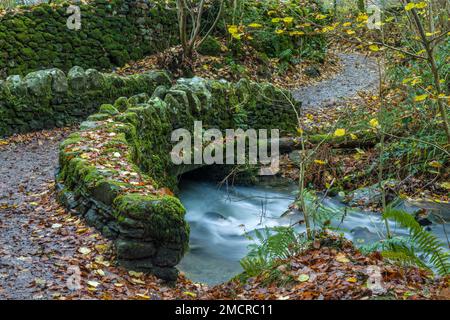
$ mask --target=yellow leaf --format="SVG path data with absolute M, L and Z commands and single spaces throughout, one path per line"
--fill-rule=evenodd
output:
M 345 135 L 346 134 L 346 130 L 341 128 L 337 129 L 336 129 L 334 133 L 334 136 L 337 137 L 341 137 Z
M 142 294 L 137 293 L 136 296 L 143 299 L 148 300 L 150 299 L 150 296 Z
M 338 253 L 336 256 L 336 261 L 340 262 L 341 263 L 347 263 L 351 261 L 346 257 L 347 256 L 343 253 Z
M 377 119 L 374 118 L 370 120 L 369 123 L 371 127 L 376 128 L 379 126 L 379 123 Z
M 136 284 L 145 284 L 145 281 L 144 281 L 140 279 L 135 278 L 131 278 L 131 282 L 132 282 Z
M 91 249 L 90 249 L 86 247 L 81 247 L 77 250 L 84 255 L 86 255 L 90 253 L 91 253 Z
M 294 17 L 287 17 L 283 18 L 283 21 L 286 23 L 292 23 L 294 19 L 292 18 Z
M 291 36 L 298 36 L 306 34 L 302 31 L 292 31 L 288 34 Z
M 302 128 L 297 128 L 297 133 L 300 135 L 302 135 L 304 131 L 303 130 Z
M 326 163 L 326 162 L 322 160 L 316 160 L 318 159 L 314 160 L 315 163 L 321 165 L 325 165 Z
M 238 26 L 236 25 L 232 25 L 228 26 L 228 32 L 231 34 L 236 34 L 238 31 Z
M 103 254 L 102 253 L 106 252 L 107 248 L 108 250 L 108 245 L 104 244 L 97 244 L 96 246 L 95 244 L 95 248 L 99 253 Z
M 346 33 L 349 35 L 355 34 L 355 31 L 351 30 L 347 30 Z
M 450 190 L 450 182 L 444 182 L 440 184 L 441 187 L 445 189 Z
M 277 23 L 281 21 L 281 18 L 277 17 L 278 18 L 272 18 L 272 20 L 270 20 L 274 23 Z
M 359 14 L 356 20 L 358 21 L 356 22 L 366 22 L 368 19 L 368 15 L 366 14 Z
M 414 98 L 415 103 L 416 102 L 424 101 L 428 96 L 428 94 L 425 94 L 417 96 Z
M 416 4 L 411 2 L 409 3 L 405 6 L 405 10 L 408 11 L 409 11 L 416 7 Z
M 406 84 L 412 81 L 414 79 L 412 78 L 406 78 L 401 81 L 403 82 L 401 83 Z
M 99 269 L 95 270 L 96 273 L 101 276 L 105 276 L 105 272 L 103 270 Z
M 128 270 L 128 274 L 133 277 L 141 277 L 143 274 L 143 272 L 138 272 L 130 270 L 129 272 Z
M 99 282 L 95 281 L 87 281 L 88 286 L 95 288 L 99 286 L 100 284 Z
M 427 3 L 425 2 L 420 2 L 416 4 L 415 3 L 415 8 L 419 9 L 423 9 L 423 8 L 427 7 Z
M 309 280 L 310 278 L 308 274 L 300 274 L 298 278 L 296 279 L 300 282 L 305 282 Z
M 351 22 L 347 22 L 342 25 L 345 27 L 347 27 L 351 25 Z
M 429 165 L 430 166 L 436 168 L 442 168 L 442 164 L 439 162 L 434 160 L 428 163 Z
M 189 291 L 185 291 L 185 292 L 182 293 L 189 296 L 190 296 L 194 298 L 198 295 L 194 293 Z
M 323 28 L 322 31 L 324 33 L 332 31 L 335 29 L 333 26 L 327 26 Z
M 0 140 L 0 145 L 8 145 L 8 142 L 4 140 Z
M 317 20 L 322 20 L 326 18 L 328 16 L 321 14 L 317 14 L 316 17 Z
M 369 46 L 369 49 L 374 52 L 378 52 L 380 49 L 377 45 L 373 44 Z
M 347 282 L 356 283 L 357 281 L 358 280 L 354 277 L 350 277 L 346 279 Z
M 357 135 L 356 135 L 352 133 L 351 132 L 350 136 L 352 140 L 356 140 L 358 138 Z
M 283 34 L 284 32 L 284 30 L 280 29 L 278 29 L 274 32 L 277 34 Z
M 422 79 L 420 77 L 416 77 L 411 81 L 411 85 L 416 86 L 414 85 L 418 84 L 422 83 Z
M 257 23 L 252 23 L 248 25 L 249 27 L 254 28 L 260 28 L 263 26 L 261 24 Z

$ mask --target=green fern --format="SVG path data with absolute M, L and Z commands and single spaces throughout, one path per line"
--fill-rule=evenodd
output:
M 434 235 L 424 230 L 420 224 L 415 220 L 413 216 L 402 210 L 388 209 L 383 215 L 383 219 L 390 219 L 397 222 L 403 227 L 408 228 L 410 233 L 411 241 L 410 246 L 405 243 L 401 244 L 397 244 L 394 242 L 390 242 L 382 253 L 383 256 L 392 260 L 414 263 L 423 267 L 428 267 L 429 263 L 440 275 L 448 275 L 450 272 L 450 257 L 449 253 L 445 251 L 444 246 Z M 415 246 L 422 254 L 422 256 L 416 255 Z
M 285 259 L 297 253 L 301 250 L 303 244 L 305 243 L 302 236 L 297 233 L 292 227 L 278 227 L 271 229 L 266 227 L 263 231 L 255 230 L 255 238 L 247 236 L 249 239 L 256 242 L 253 244 L 249 245 L 249 253 L 240 262 L 241 266 L 248 277 L 252 277 L 269 268 L 273 265 L 273 262 L 279 259 Z
M 422 268 L 430 270 L 429 266 L 420 259 L 415 251 L 414 246 L 409 246 L 398 244 L 393 246 L 391 245 L 389 249 L 386 249 L 381 252 L 383 257 L 389 260 L 397 262 L 398 264 L 410 266 L 418 266 Z

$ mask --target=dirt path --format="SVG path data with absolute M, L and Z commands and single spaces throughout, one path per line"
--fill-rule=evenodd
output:
M 58 162 L 58 145 L 72 129 L 58 129 L 25 135 L 24 142 L 7 141 L 8 145 L 0 145 L 0 299 L 187 299 L 186 291 L 197 293 L 203 288 L 181 277 L 176 287 L 167 287 L 153 276 L 135 273 L 131 274 L 125 270 L 115 266 L 110 242 L 104 238 L 94 229 L 86 225 L 82 219 L 70 214 L 57 203 L 54 191 L 54 175 Z M 74 276 L 74 271 L 79 272 L 78 276 Z
M 57 270 L 53 257 L 56 253 L 65 255 L 65 248 L 70 243 L 49 243 L 39 230 L 42 221 L 41 212 L 36 207 L 36 202 L 42 193 L 47 191 L 48 183 L 54 178 L 54 171 L 57 165 L 57 151 L 59 142 L 65 137 L 66 131 L 56 130 L 48 137 L 41 133 L 31 137 L 27 137 L 27 141 L 17 143 L 13 142 L 0 148 L 0 298 L 4 299 L 31 298 L 40 298 L 44 296 L 40 289 L 52 285 L 58 277 L 54 277 Z
M 378 88 L 379 77 L 378 72 L 378 67 L 375 60 L 356 53 L 346 54 L 342 53 L 338 55 L 342 64 L 342 71 L 330 79 L 318 83 L 310 86 L 300 88 L 293 91 L 294 98 L 302 102 L 302 108 L 314 108 L 329 107 L 333 106 L 343 99 L 356 95 L 358 91 L 367 90 L 374 90 Z

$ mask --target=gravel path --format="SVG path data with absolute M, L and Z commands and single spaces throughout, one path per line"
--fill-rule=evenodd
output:
M 338 55 L 342 64 L 342 72 L 336 74 L 333 78 L 308 86 L 293 90 L 293 94 L 294 98 L 302 102 L 302 108 L 317 108 L 334 106 L 339 100 L 351 97 L 357 94 L 358 91 L 367 90 L 376 90 L 378 87 L 379 78 L 377 62 L 372 59 L 356 53 L 348 54 L 342 53 Z

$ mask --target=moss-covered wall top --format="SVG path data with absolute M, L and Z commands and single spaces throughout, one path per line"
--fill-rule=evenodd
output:
M 163 278 L 176 279 L 176 266 L 188 247 L 189 227 L 184 219 L 185 209 L 171 191 L 176 184 L 176 179 L 171 170 L 174 166 L 170 158 L 172 130 L 178 128 L 192 129 L 194 120 L 202 120 L 205 128 L 278 128 L 283 132 L 295 130 L 296 124 L 295 109 L 300 106 L 291 104 L 291 95 L 268 84 L 262 85 L 243 80 L 235 84 L 222 81 L 209 81 L 196 78 L 178 80 L 174 86 L 161 85 L 156 88 L 152 95 L 142 94 L 129 98 L 121 97 L 113 104 L 102 104 L 99 113 L 91 116 L 81 126 L 82 131 L 72 134 L 60 147 L 60 172 L 57 180 L 60 187 L 60 198 L 67 207 L 84 216 L 86 220 L 116 241 L 117 255 L 122 264 L 136 270 L 149 271 Z
M 93 0 L 88 4 L 78 4 L 81 16 L 81 30 L 72 30 L 67 27 L 67 21 L 71 14 L 66 12 L 70 3 L 56 4 L 43 4 L 23 8 L 16 12 L 8 12 L 0 16 L 0 78 L 4 78 L 8 75 L 15 74 L 24 75 L 29 72 L 42 69 L 55 67 L 67 71 L 74 65 L 86 68 L 106 69 L 115 66 L 121 66 L 130 60 L 139 59 L 145 55 L 159 51 L 176 42 L 177 37 L 176 12 L 166 9 L 163 1 L 127 0 Z
M 56 127 L 60 127 L 84 120 L 88 116 L 96 112 L 102 103 L 112 102 L 122 96 L 128 96 L 143 92 L 151 93 L 159 85 L 171 83 L 171 79 L 166 73 L 157 71 L 124 77 L 113 74 L 103 74 L 94 69 L 85 70 L 80 67 L 74 67 L 66 74 L 58 69 L 49 69 L 30 73 L 23 78 L 17 75 L 8 77 L 5 81 L 0 80 L 0 137 L 12 134 Z

